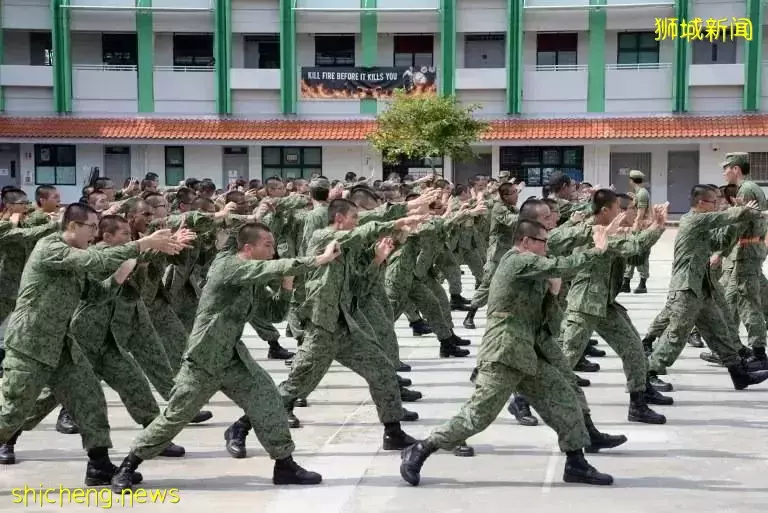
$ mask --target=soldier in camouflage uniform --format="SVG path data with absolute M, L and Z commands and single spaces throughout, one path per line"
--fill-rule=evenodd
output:
M 4 377 L 0 384 L 0 443 L 7 443 L 24 423 L 44 387 L 49 385 L 59 401 L 63 403 L 81 429 L 84 448 L 88 451 L 89 461 L 86 473 L 86 484 L 91 486 L 107 484 L 116 470 L 109 460 L 108 449 L 111 445 L 105 399 L 99 382 L 77 344 L 72 340 L 68 327 L 86 285 L 88 272 L 105 272 L 120 267 L 116 276 L 103 283 L 88 282 L 89 286 L 103 290 L 104 294 L 113 294 L 135 265 L 135 260 L 127 268 L 120 262 L 138 256 L 141 251 L 154 250 L 176 253 L 184 247 L 175 242 L 168 231 L 159 231 L 150 236 L 123 246 L 99 250 L 87 248 L 97 232 L 97 217 L 95 211 L 84 205 L 72 204 L 65 211 L 62 221 L 64 232 L 52 234 L 40 240 L 32 252 L 22 274 L 17 302 L 9 322 L 7 334 L 7 355 L 3 363 Z
M 641 171 L 635 170 L 630 170 L 629 176 L 634 196 L 635 221 L 633 227 L 633 231 L 640 231 L 642 223 L 646 222 L 650 217 L 650 197 L 647 189 L 642 186 L 645 176 Z M 630 292 L 630 283 L 633 276 L 635 267 L 637 267 L 640 274 L 640 281 L 637 288 L 634 291 L 635 294 L 642 294 L 647 293 L 647 280 L 649 277 L 649 265 L 650 251 L 639 256 L 638 261 L 643 260 L 639 266 L 632 263 L 627 264 L 623 282 L 621 288 L 620 292 Z
M 595 248 L 563 258 L 546 258 L 547 230 L 542 224 L 522 220 L 517 227 L 513 248 L 502 257 L 491 284 L 488 305 L 488 326 L 483 339 L 474 376 L 475 390 L 456 416 L 434 431 L 426 439 L 402 451 L 401 476 L 413 486 L 419 483 L 421 469 L 427 457 L 438 449 L 452 449 L 468 438 L 486 429 L 495 419 L 512 392 L 523 392 L 544 419 L 558 434 L 560 448 L 567 454 L 564 481 L 606 485 L 612 484 L 613 477 L 600 473 L 585 461 L 583 449 L 594 443 L 603 434 L 587 428 L 586 418 L 566 376 L 547 360 L 547 344 L 552 342 L 553 333 L 546 317 L 546 300 L 559 292 L 560 278 L 590 266 L 592 259 L 606 250 L 606 235 L 604 230 L 596 232 Z
M 247 413 L 247 419 L 275 462 L 273 480 L 274 484 L 319 484 L 321 475 L 304 470 L 291 457 L 294 447 L 281 399 L 270 376 L 253 359 L 241 339 L 243 330 L 256 303 L 273 314 L 286 312 L 294 281 L 288 277 L 307 272 L 311 267 L 325 266 L 339 256 L 337 245 L 327 245 L 323 254 L 314 258 L 272 260 L 276 242 L 267 227 L 260 223 L 247 223 L 234 233 L 226 249 L 219 253 L 212 265 L 202 295 L 194 327 L 170 401 L 163 413 L 138 435 L 112 482 L 113 490 L 120 491 L 131 488 L 137 468 L 142 461 L 156 457 L 211 397 L 220 389 Z M 269 290 L 265 287 L 277 277 L 284 277 L 279 291 Z

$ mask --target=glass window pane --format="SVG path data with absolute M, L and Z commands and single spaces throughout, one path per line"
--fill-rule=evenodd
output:
M 263 166 L 277 166 L 281 164 L 281 149 L 277 147 L 264 147 L 262 153 Z
M 637 48 L 638 44 L 638 40 L 636 34 L 630 33 L 623 33 L 619 34 L 618 41 L 618 48 L 621 50 L 632 50 Z
M 548 150 L 542 150 L 542 165 L 559 166 L 560 164 L 560 151 L 556 149 L 552 149 Z
M 553 66 L 557 64 L 557 52 L 541 52 L 541 51 L 537 53 L 537 66 Z
M 63 146 L 56 146 L 56 164 L 59 166 L 76 166 L 76 147 L 73 145 L 67 145 Z
M 583 182 L 583 170 L 575 168 L 567 168 L 562 171 L 573 180 L 579 182 Z
M 550 175 L 556 171 L 556 169 L 554 168 L 543 168 L 542 175 L 542 184 L 548 184 Z
M 278 177 L 282 178 L 282 169 L 280 168 L 263 168 L 263 176 L 264 180 L 265 180 L 271 177 Z
M 183 166 L 184 162 L 184 152 L 183 147 L 166 147 L 166 166 Z
M 301 152 L 300 148 L 283 148 L 283 160 L 282 164 L 290 166 L 295 165 L 300 165 L 300 160 Z
M 318 175 L 316 176 L 322 175 L 322 169 L 320 168 L 304 168 L 302 172 L 302 177 L 308 179 L 312 177 L 314 175 Z
M 56 184 L 56 173 L 54 167 L 42 166 L 37 166 L 35 172 L 35 180 L 37 184 Z
M 562 51 L 558 52 L 557 63 L 559 65 L 567 65 L 571 66 L 573 65 L 577 65 L 577 52 L 573 51 Z
M 639 37 L 639 47 L 643 49 L 655 49 L 659 47 L 659 41 L 656 41 L 656 36 L 654 32 L 648 32 L 646 33 L 641 33 Z
M 638 52 L 634 51 L 624 50 L 625 51 L 619 50 L 617 62 L 619 64 L 636 64 L 638 61 Z
M 525 148 L 521 150 L 521 165 L 525 166 L 528 165 L 536 165 L 540 164 L 540 151 L 536 148 Z
M 55 154 L 52 147 L 48 145 L 35 145 L 36 155 L 36 165 L 49 165 L 55 163 Z
M 77 185 L 76 167 L 72 166 L 73 167 L 56 167 L 55 171 L 56 177 L 56 185 Z
M 528 186 L 542 186 L 541 179 L 541 168 L 528 168 L 526 172 L 526 176 L 525 181 Z
M 296 179 L 301 178 L 301 169 L 295 168 L 289 168 L 287 169 L 283 169 L 284 176 L 282 177 L 285 179 Z
M 184 180 L 184 171 L 183 167 L 166 167 L 166 186 L 177 186 L 180 182 Z
M 639 51 L 638 54 L 638 63 L 659 63 L 659 56 L 658 51 Z
M 568 166 L 576 166 L 580 164 L 579 159 L 579 149 L 568 149 L 563 151 L 563 165 Z
M 396 53 L 394 56 L 394 67 L 409 67 L 413 65 L 414 58 L 413 54 L 409 53 Z
M 414 56 L 414 62 L 415 66 L 422 67 L 422 66 L 431 67 L 433 64 L 433 53 L 415 53 Z
M 322 166 L 322 152 L 321 148 L 304 148 L 303 163 L 304 165 L 315 166 Z

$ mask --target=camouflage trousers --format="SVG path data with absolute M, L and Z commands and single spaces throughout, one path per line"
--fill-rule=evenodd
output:
M 629 263 L 626 265 L 624 277 L 627 280 L 631 280 L 634 275 L 635 268 L 637 268 L 640 275 L 641 279 L 649 279 L 649 267 L 650 251 L 643 255 L 644 257 L 642 264 L 636 266 Z
M 327 372 L 334 360 L 364 378 L 368 384 L 372 399 L 376 406 L 379 418 L 382 423 L 399 422 L 402 417 L 402 403 L 394 365 L 383 351 L 373 343 L 359 340 L 350 333 L 345 321 L 341 321 L 334 332 L 327 331 L 306 320 L 304 343 L 299 347 L 288 377 L 278 387 L 286 407 L 290 407 L 297 397 L 306 397 L 315 389 Z
M 187 425 L 216 392 L 221 391 L 246 413 L 259 440 L 273 459 L 281 459 L 292 455 L 294 446 L 289 429 L 287 416 L 280 397 L 270 375 L 258 366 L 255 361 L 244 362 L 242 353 L 238 352 L 223 369 L 214 375 L 190 361 L 183 362 L 166 408 L 137 436 L 132 445 L 132 452 L 144 460 L 157 457 Z
M 0 298 L 0 349 L 4 348 L 4 335 L 10 315 L 14 310 L 16 301 L 13 299 L 4 298 Z
M 659 375 L 666 375 L 666 369 L 674 364 L 685 346 L 692 328 L 696 325 L 701 335 L 713 351 L 718 354 L 726 367 L 740 362 L 739 352 L 740 346 L 730 330 L 731 325 L 726 316 L 723 305 L 718 302 L 716 296 L 706 295 L 699 297 L 690 290 L 683 291 L 669 291 L 664 309 L 669 313 L 669 325 L 655 346 L 648 363 L 649 370 Z
M 449 339 L 453 332 L 453 325 L 449 301 L 445 291 L 435 278 L 429 275 L 423 278 L 417 278 L 412 275 L 395 280 L 388 273 L 385 287 L 388 299 L 393 312 L 393 319 L 397 320 L 403 313 L 410 303 L 419 309 L 439 340 Z
M 0 382 L 0 443 L 5 443 L 14 434 L 21 429 L 34 410 L 38 399 L 46 386 L 50 386 L 50 390 L 58 403 L 62 403 L 80 429 L 83 446 L 86 450 L 97 448 L 112 448 L 106 401 L 102 390 L 100 381 L 76 344 L 68 339 L 60 356 L 58 364 L 54 369 L 10 348 L 6 349 L 6 356 L 3 362 L 4 375 Z
M 280 337 L 280 333 L 272 323 L 259 319 L 254 318 L 249 321 L 249 323 L 261 339 L 269 343 L 278 341 Z
M 629 392 L 637 392 L 645 390 L 647 375 L 646 357 L 644 353 L 640 336 L 628 316 L 625 308 L 620 305 L 614 303 L 608 305 L 605 317 L 595 316 L 573 311 L 568 311 L 562 329 L 561 338 L 563 351 L 572 369 L 583 356 L 592 333 L 597 332 L 616 353 L 621 358 Z
M 141 426 L 147 426 L 159 415 L 160 410 L 150 388 L 149 384 L 138 364 L 126 353 L 120 350 L 111 335 L 98 351 L 83 350 L 97 378 L 104 381 L 111 388 L 116 391 L 132 419 Z M 56 395 L 48 388 L 38 398 L 34 408 L 22 427 L 24 431 L 32 430 L 50 414 L 60 403 Z
M 451 258 L 442 263 L 440 268 L 449 286 L 449 293 L 452 295 L 460 295 L 462 291 L 461 265 L 466 263 L 475 279 L 477 289 L 483 277 L 483 262 L 478 252 L 473 249 L 463 249 L 459 248 L 455 258 Z
M 541 416 L 545 423 L 557 433 L 560 449 L 565 452 L 584 448 L 591 442 L 584 423 L 584 413 L 579 405 L 573 389 L 561 372 L 546 361 L 539 359 L 536 375 L 529 375 L 497 362 L 479 362 L 475 379 L 475 388 L 472 395 L 464 404 L 456 415 L 446 423 L 433 431 L 426 440 L 439 448 L 450 450 L 474 435 L 484 431 L 496 419 L 513 392 L 517 392 L 523 395 Z
M 394 367 L 398 366 L 400 361 L 398 340 L 394 328 L 393 314 L 388 300 L 383 287 L 378 287 L 371 295 L 360 301 L 358 313 L 355 316 L 355 320 L 362 325 L 368 324 L 370 327 L 369 331 L 375 334 L 373 338 L 375 343 L 387 357 Z
M 408 303 L 405 308 L 403 313 L 410 324 L 420 320 L 421 320 L 421 315 L 419 311 L 415 306 L 410 303 Z M 391 309 L 391 304 L 390 307 Z
M 482 308 L 487 305 L 491 281 L 499 264 L 499 261 L 491 259 L 486 262 L 483 269 L 483 276 L 479 287 L 475 291 L 472 299 L 471 306 L 476 309 Z
M 169 303 L 165 298 L 158 296 L 147 308 L 154 327 L 162 343 L 174 374 L 178 372 L 180 368 L 183 354 L 186 348 L 188 336 L 189 334 Z
M 766 347 L 766 324 L 762 302 L 762 290 L 768 287 L 768 283 L 762 271 L 762 260 L 738 260 L 731 272 L 723 275 L 725 298 L 730 317 L 737 327 L 740 320 L 744 324 L 747 332 L 749 347 Z
M 184 327 L 187 332 L 191 332 L 193 327 L 199 300 L 198 296 L 194 288 L 190 283 L 186 283 L 184 287 L 179 289 L 173 297 L 171 304 L 173 310 Z

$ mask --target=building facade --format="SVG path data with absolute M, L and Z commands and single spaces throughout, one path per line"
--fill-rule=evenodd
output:
M 221 0 L 0 0 L 0 185 L 17 184 L 31 191 L 41 183 L 57 184 L 67 201 L 75 201 L 93 168 L 118 181 L 156 171 L 170 185 L 188 177 L 210 177 L 221 186 L 233 178 L 302 177 L 317 171 L 335 179 L 350 171 L 380 179 L 391 171 L 418 173 L 429 167 L 423 162 L 404 162 L 396 167 L 385 166 L 366 140 L 378 112 L 387 107 L 387 96 L 324 93 L 305 89 L 307 74 L 358 69 L 418 69 L 434 72 L 437 94 L 454 95 L 462 102 L 481 105 L 477 114 L 491 122 L 491 128 L 477 144 L 478 158 L 470 162 L 438 161 L 434 163 L 447 178 L 460 182 L 479 172 L 495 175 L 508 169 L 536 191 L 556 169 L 586 181 L 625 188 L 629 168 L 646 172 L 653 201 L 670 201 L 672 212 L 686 211 L 688 190 L 697 182 L 721 183 L 721 156 L 730 151 L 750 151 L 754 178 L 768 183 L 768 114 L 768 88 L 765 84 L 763 0 Z M 694 20 L 701 20 L 697 39 Z

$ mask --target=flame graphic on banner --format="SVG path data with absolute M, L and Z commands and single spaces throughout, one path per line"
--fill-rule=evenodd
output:
M 322 84 L 311 85 L 302 80 L 301 85 L 301 96 L 305 98 L 326 99 L 388 99 L 393 96 L 394 90 L 382 88 L 365 88 L 359 87 L 354 90 L 344 89 L 332 89 L 326 87 Z M 437 94 L 437 86 L 432 82 L 431 84 L 422 84 L 414 86 L 407 94 L 417 96 L 428 96 Z

